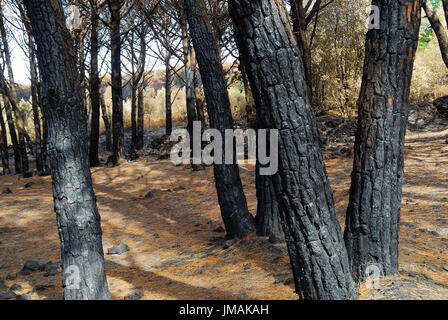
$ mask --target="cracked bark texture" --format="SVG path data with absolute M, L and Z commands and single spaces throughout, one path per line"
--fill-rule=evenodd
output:
M 185 0 L 184 4 L 186 10 L 190 32 L 196 54 L 204 89 L 211 128 L 219 130 L 222 137 L 225 137 L 225 129 L 233 129 L 233 121 L 230 108 L 230 102 L 226 85 L 220 57 L 214 36 L 201 14 L 204 10 L 202 2 L 198 4 L 198 0 Z M 242 238 L 254 231 L 253 218 L 249 212 L 240 177 L 238 164 L 214 164 L 214 174 L 219 204 L 221 209 L 221 213 L 225 226 L 227 234 L 227 238 Z M 225 144 L 223 140 L 222 153 L 224 157 Z
M 355 297 L 355 288 L 341 231 L 335 212 L 333 197 L 320 151 L 316 121 L 308 96 L 301 56 L 293 35 L 283 1 L 263 0 L 229 0 L 229 10 L 235 26 L 237 44 L 245 63 L 259 116 L 265 128 L 279 129 L 279 171 L 273 178 L 273 183 L 279 199 L 282 222 L 295 280 L 296 290 L 301 299 L 350 299 Z
M 399 227 L 404 165 L 404 143 L 407 121 L 407 109 L 413 66 L 418 40 L 420 21 L 420 1 L 375 1 L 371 3 L 380 7 L 380 30 L 369 30 L 366 39 L 366 54 L 363 79 L 358 105 L 358 129 L 355 144 L 355 153 L 349 204 L 346 217 L 345 241 L 352 269 L 358 279 L 365 279 L 368 265 L 376 265 L 384 276 L 396 274 L 398 270 Z
M 86 119 L 86 111 L 82 101 L 80 84 L 77 80 L 77 70 L 72 39 L 65 25 L 65 20 L 61 2 L 57 0 L 23 0 L 31 22 L 33 33 L 37 46 L 37 53 L 40 70 L 42 76 L 43 110 L 47 122 L 48 136 L 48 153 L 50 161 L 53 186 L 54 205 L 61 246 L 63 297 L 68 300 L 103 299 L 111 299 L 106 280 L 100 218 L 96 204 L 89 167 Z

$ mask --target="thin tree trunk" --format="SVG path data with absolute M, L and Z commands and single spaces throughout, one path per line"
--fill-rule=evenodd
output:
M 98 67 L 98 59 L 99 41 L 98 37 L 99 21 L 97 14 L 96 5 L 92 1 L 91 26 L 90 49 L 90 108 L 91 112 L 90 135 L 90 142 L 89 161 L 92 168 L 100 165 L 99 156 L 99 137 L 100 115 L 100 83 Z
M 339 224 L 336 216 L 333 197 L 320 150 L 316 121 L 312 106 L 307 95 L 301 56 L 289 26 L 289 21 L 283 1 L 271 0 L 244 1 L 240 0 L 229 0 L 229 9 L 236 31 L 237 44 L 247 70 L 259 117 L 264 128 L 279 130 L 279 171 L 273 177 L 275 191 L 279 197 L 282 222 L 294 276 L 296 290 L 302 299 L 350 299 L 355 297 L 355 288 Z
M 111 299 L 106 280 L 100 218 L 97 207 L 88 160 L 87 129 L 85 121 L 86 111 L 83 104 L 80 84 L 77 81 L 77 69 L 73 45 L 69 32 L 65 26 L 65 18 L 60 0 L 23 0 L 33 28 L 33 35 L 37 45 L 37 52 L 40 70 L 43 78 L 43 111 L 47 120 L 49 152 L 53 185 L 54 205 L 61 244 L 63 296 L 66 300 Z
M 3 112 L 0 108 L 0 151 L 2 160 L 3 170 L 3 175 L 12 173 L 11 172 L 9 166 L 9 162 L 8 143 L 7 138 L 6 127 L 3 116 Z
M 310 102 L 312 103 L 313 94 L 312 75 L 312 66 L 311 51 L 308 40 L 307 31 L 306 16 L 302 0 L 291 0 L 291 11 L 293 30 L 297 43 L 298 48 L 301 52 L 302 60 L 304 68 L 304 76 L 307 86 Z M 315 5 L 320 6 L 321 0 L 317 0 Z
M 111 37 L 111 48 L 112 82 L 112 123 L 113 145 L 113 152 L 112 161 L 113 165 L 118 165 L 123 155 L 122 144 L 123 143 L 122 139 L 124 135 L 123 118 L 122 84 L 121 65 L 121 33 L 120 35 L 121 7 L 122 1 L 118 0 L 108 0 L 111 17 L 110 21 Z
M 200 11 L 197 0 L 185 0 L 184 4 L 186 9 L 190 31 L 194 46 L 206 96 L 208 112 L 210 119 L 211 128 L 217 129 L 224 138 L 226 129 L 233 129 L 233 121 L 230 108 L 230 103 L 226 83 L 223 74 L 222 66 L 216 43 L 210 28 L 202 17 Z M 243 238 L 253 231 L 253 218 L 249 212 L 240 177 L 238 164 L 214 164 L 214 173 L 215 181 L 221 213 L 226 228 L 227 238 Z M 223 143 L 222 154 L 225 155 L 225 143 Z M 204 12 L 204 4 L 200 3 L 202 12 Z
M 172 102 L 171 98 L 172 94 L 172 72 L 170 63 L 171 57 L 171 55 L 167 49 L 167 51 L 165 61 L 165 101 L 166 123 L 166 136 L 170 136 L 172 132 Z
M 418 1 L 411 0 L 395 1 L 384 1 L 374 0 L 372 4 L 380 7 L 381 17 L 380 30 L 373 29 L 367 33 L 363 80 L 358 105 L 359 111 L 350 199 L 346 217 L 345 241 L 349 256 L 352 270 L 360 280 L 366 278 L 366 271 L 372 265 L 376 266 L 384 277 L 398 272 L 398 259 L 399 227 L 404 167 L 404 141 L 407 123 L 407 108 L 414 60 L 419 36 L 420 18 L 420 6 Z

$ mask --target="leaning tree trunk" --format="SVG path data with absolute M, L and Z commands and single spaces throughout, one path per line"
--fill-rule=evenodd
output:
M 357 135 L 355 145 L 355 154 L 349 204 L 346 217 L 345 241 L 349 256 L 352 270 L 360 280 L 366 277 L 366 270 L 375 265 L 384 276 L 396 274 L 398 269 L 399 224 L 404 166 L 404 155 L 403 151 L 407 121 L 407 107 L 414 60 L 419 36 L 420 16 L 420 6 L 418 1 L 411 0 L 395 1 L 383 1 L 375 0 L 371 3 L 380 7 L 381 17 L 380 30 L 370 30 L 367 35 L 363 80 L 358 105 L 359 110 Z
M 442 58 L 446 66 L 448 67 L 448 36 L 446 28 L 444 28 L 437 14 L 433 8 L 430 0 L 422 0 L 422 6 L 425 12 L 433 30 L 437 37 Z
M 74 49 L 69 32 L 65 26 L 65 19 L 61 2 L 57 0 L 23 0 L 32 25 L 33 33 L 37 46 L 37 52 L 40 70 L 43 78 L 43 111 L 47 120 L 48 132 L 48 146 L 53 184 L 54 205 L 61 245 L 63 293 L 64 299 L 111 299 L 105 275 L 101 225 L 89 168 L 87 139 L 86 114 L 81 95 L 82 89 L 77 81 L 76 63 L 74 57 Z
M 225 137 L 225 129 L 233 129 L 233 121 L 230 108 L 230 103 L 226 83 L 223 74 L 222 66 L 216 43 L 212 33 L 209 27 L 201 15 L 197 0 L 185 0 L 184 3 L 187 14 L 191 35 L 198 62 L 205 93 L 211 128 L 219 130 L 222 136 Z M 214 173 L 215 181 L 221 213 L 226 228 L 227 238 L 242 238 L 253 231 L 253 218 L 249 212 L 240 177 L 238 164 L 214 164 Z M 223 157 L 225 153 L 225 143 L 223 143 L 222 150 Z
M 273 177 L 273 183 L 280 202 L 280 213 L 294 276 L 296 290 L 302 299 L 350 299 L 355 297 L 355 287 L 339 224 L 336 216 L 333 197 L 320 151 L 316 120 L 308 97 L 301 56 L 289 25 L 289 21 L 283 1 L 271 0 L 246 1 L 242 0 L 229 0 L 229 10 L 236 29 L 236 38 L 238 47 L 246 67 L 260 120 L 264 128 L 279 130 L 279 171 Z
M 98 20 L 96 5 L 92 3 L 91 23 L 90 56 L 90 92 L 91 121 L 90 126 L 90 140 L 89 161 L 92 168 L 100 165 L 99 156 L 99 137 L 100 115 L 100 83 L 98 67 L 99 36 L 98 34 L 99 24 L 99 18 Z

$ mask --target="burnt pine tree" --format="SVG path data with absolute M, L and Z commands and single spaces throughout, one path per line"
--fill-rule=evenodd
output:
M 123 156 L 123 152 L 122 147 L 124 134 L 123 121 L 123 102 L 122 85 L 121 62 L 121 49 L 122 45 L 121 36 L 121 9 L 125 2 L 121 0 L 108 0 L 108 4 L 110 13 L 111 63 L 111 67 L 112 73 L 111 77 L 112 95 L 112 146 L 113 150 L 112 161 L 112 165 L 118 165 L 120 160 Z
M 61 246 L 63 293 L 64 299 L 111 299 L 105 275 L 101 225 L 89 167 L 86 120 L 86 111 L 82 101 L 80 84 L 76 81 L 78 72 L 75 59 L 72 39 L 65 25 L 65 18 L 60 0 L 23 0 L 31 22 L 33 35 L 37 46 L 37 53 L 40 71 L 42 76 L 43 110 L 47 122 L 49 155 L 53 185 L 54 204 Z
M 91 28 L 90 33 L 90 77 L 89 81 L 90 89 L 91 119 L 89 161 L 92 168 L 100 165 L 99 156 L 98 154 L 99 146 L 100 110 L 100 88 L 101 82 L 99 77 L 98 64 L 99 42 L 99 23 L 98 10 L 96 1 L 89 1 L 92 7 L 90 17 Z
M 383 275 L 390 275 L 398 272 L 398 259 L 399 227 L 404 165 L 404 141 L 407 123 L 407 108 L 414 60 L 418 41 L 421 11 L 419 1 L 410 0 L 394 1 L 375 1 L 371 2 L 380 8 L 380 29 L 373 29 L 368 32 L 366 39 L 366 52 L 362 85 L 358 105 L 359 110 L 357 134 L 355 144 L 355 153 L 349 204 L 346 217 L 345 243 L 349 254 L 352 271 L 361 279 L 366 278 L 366 270 L 371 265 L 378 267 Z
M 202 15 L 204 8 L 202 3 L 197 4 L 202 0 L 185 0 L 184 3 L 187 15 L 190 33 L 195 51 L 203 84 L 207 105 L 211 128 L 217 129 L 224 138 L 226 129 L 233 129 L 233 121 L 230 108 L 230 102 L 226 85 L 221 61 L 215 39 L 208 25 Z M 253 218 L 249 212 L 240 177 L 238 164 L 214 164 L 214 174 L 219 204 L 221 209 L 221 213 L 225 226 L 227 234 L 227 238 L 243 238 L 253 231 Z M 225 155 L 225 143 L 223 143 L 222 150 L 222 154 Z
M 315 115 L 308 97 L 303 65 L 284 5 L 284 1 L 274 0 L 229 0 L 229 10 L 235 26 L 236 41 L 248 74 L 258 113 L 265 128 L 279 130 L 279 172 L 272 177 L 275 190 L 279 197 L 280 213 L 295 281 L 296 290 L 302 299 L 350 299 L 356 296 L 354 283 L 339 223 L 336 217 L 333 197 L 320 150 Z

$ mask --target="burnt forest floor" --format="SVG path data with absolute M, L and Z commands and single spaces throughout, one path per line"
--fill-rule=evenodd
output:
M 103 237 L 108 282 L 114 299 L 121 299 L 135 293 L 142 293 L 142 299 L 297 299 L 285 243 L 274 244 L 267 239 L 252 235 L 227 249 L 222 248 L 225 241 L 211 167 L 196 172 L 185 166 L 175 166 L 168 160 L 149 154 L 146 150 L 138 160 L 126 161 L 118 167 L 101 167 L 92 169 L 95 190 L 102 219 Z M 400 275 L 381 280 L 379 289 L 370 290 L 361 284 L 360 299 L 448 299 L 448 147 L 445 134 L 425 139 L 424 135 L 409 139 L 406 145 L 406 165 L 400 238 Z M 30 297 L 34 299 L 61 299 L 61 277 L 60 270 L 20 272 L 27 261 L 32 260 L 43 263 L 60 261 L 60 250 L 54 211 L 50 176 L 21 179 L 16 176 L 1 176 L 0 189 L 9 188 L 13 193 L 0 195 L 0 294 L 6 294 L 10 287 L 17 283 L 13 298 Z M 328 147 L 323 153 L 334 193 L 338 217 L 343 227 L 348 198 L 352 160 L 350 154 L 335 155 Z M 256 213 L 256 200 L 253 166 L 244 165 L 241 174 L 250 211 Z M 108 255 L 107 250 L 121 242 L 127 243 L 129 251 L 119 255 Z M 160 131 L 153 131 L 148 139 L 155 138 Z M 341 148 L 348 147 L 352 145 L 341 143 Z

